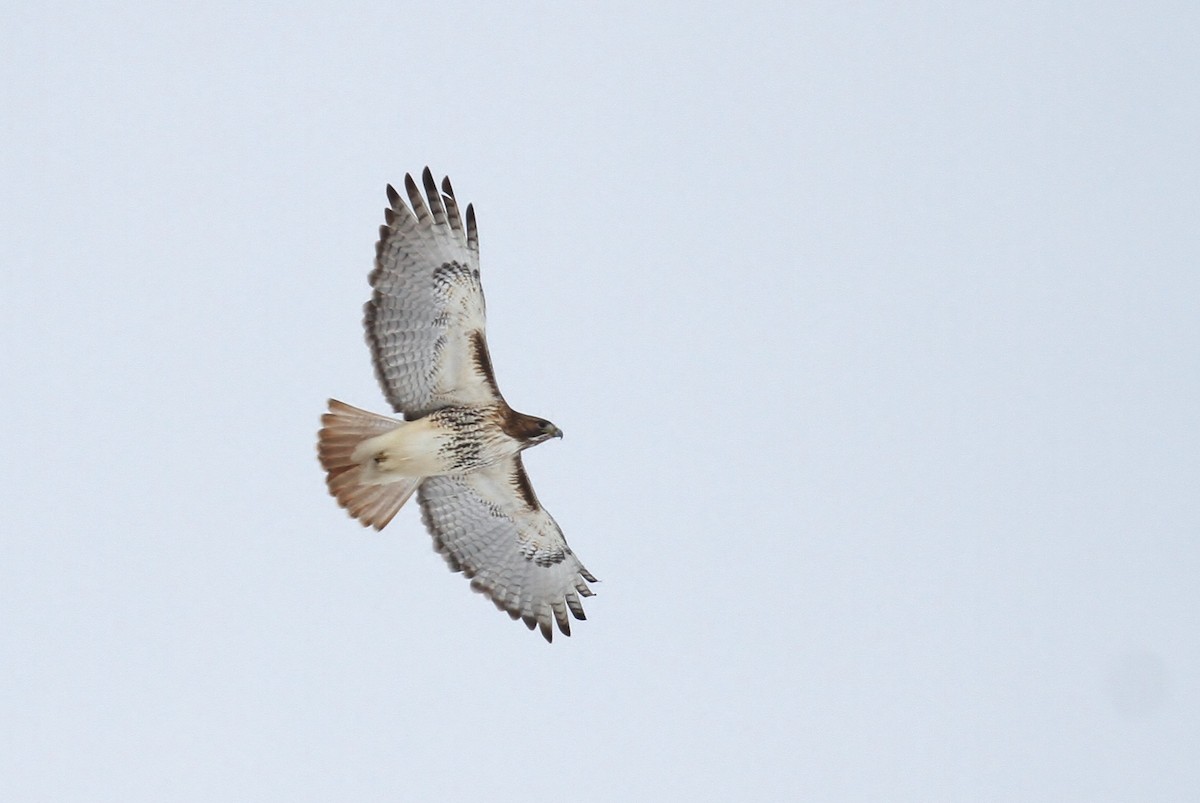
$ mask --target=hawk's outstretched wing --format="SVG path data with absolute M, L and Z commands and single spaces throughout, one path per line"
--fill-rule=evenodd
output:
M 445 406 L 494 402 L 501 398 L 493 375 L 485 337 L 485 306 L 480 280 L 477 228 L 472 206 L 467 206 L 465 228 L 448 178 L 443 180 L 440 193 L 428 167 L 421 175 L 427 198 L 423 198 L 411 175 L 405 176 L 405 188 L 411 210 L 389 184 L 388 193 L 390 208 L 385 211 L 386 224 L 380 228 L 375 267 L 369 279 L 374 291 L 365 308 L 365 328 L 378 379 L 386 397 L 396 411 L 411 419 Z
M 548 642 L 552 639 L 554 621 L 565 635 L 570 635 L 568 611 L 577 619 L 586 619 L 580 597 L 593 595 L 586 582 L 597 582 L 570 550 L 556 521 L 538 503 L 523 467 L 519 454 L 511 459 L 467 474 L 429 477 L 422 482 L 418 494 L 425 524 L 435 540 L 435 548 L 442 553 L 453 570 L 472 578 L 472 587 L 488 596 L 514 619 L 521 618 L 531 630 L 537 625 Z

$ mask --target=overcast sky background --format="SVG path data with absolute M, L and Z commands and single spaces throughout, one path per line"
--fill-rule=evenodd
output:
M 0 410 L 0 799 L 25 801 L 746 800 L 1185 800 L 1200 788 L 1200 24 L 1196 3 L 417 4 L 9 4 L 0 31 Z M 314 453 L 318 418 L 328 396 L 384 412 L 359 323 L 387 184 L 429 164 L 478 210 L 492 356 L 509 402 L 561 425 L 567 437 L 526 455 L 535 488 L 601 583 L 573 637 L 549 645 L 499 613 L 435 555 L 413 507 L 378 535 L 356 526 L 327 495 Z

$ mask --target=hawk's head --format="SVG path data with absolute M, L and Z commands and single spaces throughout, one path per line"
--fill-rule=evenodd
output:
M 560 438 L 564 435 L 557 426 L 545 419 L 520 413 L 512 412 L 504 426 L 505 432 L 515 439 L 522 442 L 522 448 L 526 448 L 552 438 Z
M 540 441 L 552 438 L 563 438 L 563 433 L 561 429 L 549 421 L 544 419 L 538 419 L 538 434 L 535 439 Z

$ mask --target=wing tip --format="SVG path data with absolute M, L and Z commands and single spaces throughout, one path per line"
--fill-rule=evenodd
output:
M 404 180 L 405 189 L 410 199 L 411 199 L 414 194 L 418 192 L 417 185 L 411 173 L 406 173 Z
M 473 204 L 468 203 L 465 214 L 467 233 L 467 240 L 469 249 L 478 256 L 479 248 L 477 222 Z

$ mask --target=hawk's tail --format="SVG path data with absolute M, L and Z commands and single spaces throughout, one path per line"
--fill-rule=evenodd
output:
M 386 526 L 419 486 L 422 478 L 403 478 L 384 484 L 364 481 L 363 466 L 351 458 L 355 449 L 363 440 L 386 433 L 404 425 L 402 421 L 364 411 L 331 398 L 328 403 L 329 411 L 322 416 L 322 427 L 318 435 L 318 453 L 321 464 L 327 473 L 326 481 L 330 491 L 341 506 L 364 525 L 380 530 Z

